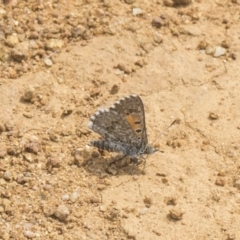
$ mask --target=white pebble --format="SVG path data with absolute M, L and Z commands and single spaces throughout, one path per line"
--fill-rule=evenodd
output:
M 51 65 L 52 67 L 53 63 L 51 59 L 49 58 L 45 58 L 44 61 L 45 65 L 50 67 Z
M 223 55 L 225 55 L 226 51 L 226 49 L 220 46 L 217 46 L 215 49 L 213 56 L 215 57 L 219 57 Z
M 62 195 L 62 200 L 64 201 L 68 201 L 70 197 L 69 198 L 69 194 L 66 194 Z
M 5 13 L 6 15 L 6 10 L 5 10 L 2 8 L 0 8 L 0 14 L 4 15 Z
M 145 207 L 140 210 L 140 214 L 142 214 L 142 215 L 147 213 L 148 209 L 148 208 Z
M 136 16 L 139 15 L 143 13 L 142 9 L 138 8 L 133 8 L 132 13 L 135 17 Z
M 78 193 L 77 192 L 73 192 L 70 197 L 71 202 L 76 202 L 76 201 L 78 197 Z
M 35 236 L 37 235 L 33 232 L 29 230 L 25 230 L 27 231 L 24 231 L 24 236 L 30 239 L 37 237 Z

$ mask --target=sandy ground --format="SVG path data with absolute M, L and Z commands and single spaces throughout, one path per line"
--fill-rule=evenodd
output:
M 175 1 L 191 3 L 187 5 L 173 5 L 172 1 L 119 0 L 94 1 L 90 0 L 80 1 L 13 1 L 3 1 L 0 7 L 0 172 L 0 239 L 135 239 L 192 240 L 196 239 L 221 240 L 240 240 L 240 167 L 239 154 L 240 114 L 239 107 L 240 101 L 239 66 L 240 8 L 238 0 L 212 1 Z M 102 107 L 108 107 L 120 98 L 132 94 L 138 94 L 144 102 L 149 143 L 153 142 L 157 137 L 175 119 L 179 120 L 154 143 L 161 150 L 146 158 L 146 167 L 117 163 L 109 168 L 109 162 L 117 156 L 106 152 L 102 153 L 89 145 L 89 141 L 100 137 L 88 129 L 87 124 L 91 115 Z

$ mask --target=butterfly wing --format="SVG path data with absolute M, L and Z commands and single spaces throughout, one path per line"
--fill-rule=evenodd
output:
M 131 95 L 131 96 L 123 98 L 118 101 L 112 106 L 108 109 L 99 111 L 92 116 L 89 124 L 89 128 L 101 135 L 104 139 L 107 149 L 107 144 L 110 151 L 120 151 L 130 155 L 135 154 L 145 149 L 147 143 L 147 139 L 145 123 L 144 107 L 142 101 L 139 96 Z M 103 149 L 103 141 L 99 142 L 100 141 L 93 141 L 92 144 L 98 148 Z
M 126 146 L 126 144 L 118 142 L 111 141 L 105 140 L 95 140 L 90 142 L 91 144 L 99 149 L 104 150 L 111 152 L 121 152 L 127 155 L 129 155 L 129 151 L 127 150 L 131 147 L 130 145 Z
M 147 138 L 145 120 L 145 115 L 144 106 L 142 101 L 140 97 L 136 95 L 132 95 L 121 99 L 115 103 L 114 107 L 118 113 L 122 115 L 127 121 L 130 127 L 133 131 L 133 135 L 127 137 L 131 140 L 130 141 L 133 146 L 138 146 L 138 150 L 144 150 L 148 142 Z

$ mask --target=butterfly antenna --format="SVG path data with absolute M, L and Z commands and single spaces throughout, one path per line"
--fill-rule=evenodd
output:
M 153 145 L 166 131 L 173 125 L 177 122 L 177 119 L 175 119 L 168 127 L 163 130 L 151 144 L 153 147 Z

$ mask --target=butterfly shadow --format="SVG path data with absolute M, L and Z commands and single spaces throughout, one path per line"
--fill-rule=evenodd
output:
M 121 175 L 143 175 L 144 173 L 144 169 L 141 163 L 141 160 L 136 161 L 136 159 L 132 159 L 127 156 L 120 155 L 108 156 L 104 156 L 102 155 L 98 152 L 93 152 L 89 158 L 85 160 L 84 164 L 82 165 L 86 171 L 97 176 L 102 177 Z

